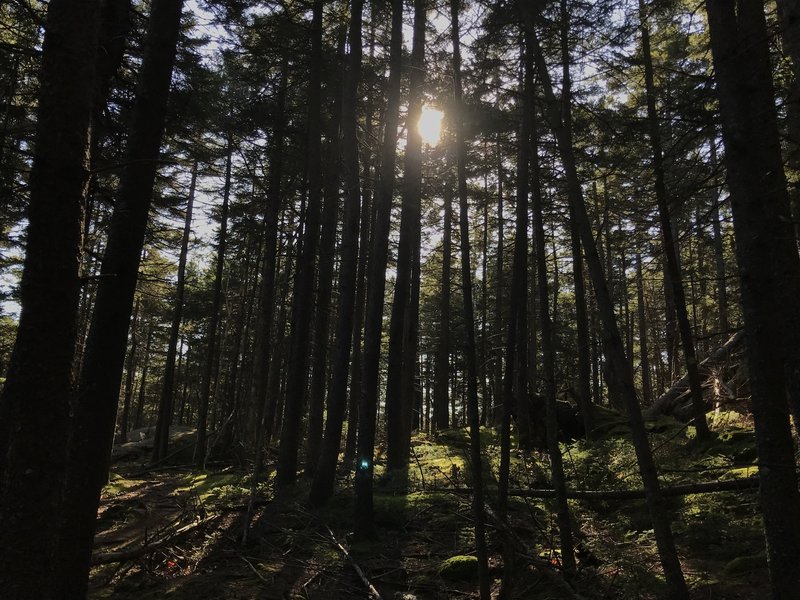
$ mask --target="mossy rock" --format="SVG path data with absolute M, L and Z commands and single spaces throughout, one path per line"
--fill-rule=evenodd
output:
M 443 578 L 449 580 L 472 580 L 478 577 L 478 561 L 477 557 L 468 555 L 457 555 L 443 561 L 438 568 L 438 574 Z
M 761 552 L 754 555 L 736 557 L 725 565 L 724 569 L 725 575 L 734 575 L 748 573 L 767 568 L 766 552 Z

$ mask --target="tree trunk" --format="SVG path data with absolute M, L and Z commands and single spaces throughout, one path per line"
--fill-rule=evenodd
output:
M 227 241 L 228 220 L 231 186 L 231 173 L 233 148 L 232 141 L 229 135 L 227 142 L 225 177 L 223 193 L 215 266 L 215 275 L 212 294 L 212 308 L 206 331 L 207 349 L 206 359 L 201 380 L 200 403 L 198 410 L 197 439 L 194 460 L 197 468 L 201 470 L 205 469 L 207 450 L 208 410 L 211 397 L 212 381 L 216 381 L 215 370 L 215 363 L 218 367 L 217 348 L 217 336 L 221 314 L 222 288 L 225 256 Z
M 462 96 L 460 35 L 459 16 L 460 0 L 451 0 L 451 40 L 453 48 L 453 87 L 455 116 L 453 123 L 455 134 L 455 147 L 459 209 L 462 288 L 464 307 L 464 322 L 466 333 L 464 352 L 466 365 L 467 391 L 467 420 L 470 431 L 470 457 L 473 486 L 473 498 L 472 503 L 480 596 L 481 600 L 489 600 L 491 580 L 489 575 L 485 528 L 484 486 L 480 431 L 479 405 L 477 379 L 478 375 L 475 336 L 475 326 L 470 248 L 470 229 L 466 169 L 467 155 L 462 122 L 464 111 Z M 416 0 L 417 11 L 424 4 L 424 0 Z
M 123 443 L 128 441 L 128 435 L 130 416 L 130 412 L 133 395 L 135 373 L 137 365 L 137 358 L 138 342 L 137 327 L 139 323 L 139 299 L 137 298 L 132 317 L 132 321 L 128 354 L 125 369 L 126 377 L 124 386 L 123 407 L 119 427 L 118 441 Z
M 558 439 L 558 422 L 556 412 L 557 390 L 553 323 L 550 316 L 548 282 L 547 278 L 545 234 L 543 218 L 542 198 L 539 175 L 539 143 L 535 117 L 535 112 L 531 109 L 530 164 L 533 217 L 533 232 L 536 248 L 536 259 L 538 275 L 537 282 L 539 302 L 539 320 L 541 329 L 545 396 L 545 421 L 546 437 L 553 487 L 556 491 L 556 519 L 559 531 L 561 550 L 561 562 L 566 575 L 569 579 L 575 575 L 576 567 L 571 519 L 567 500 L 563 461 Z M 530 46 L 530 40 L 526 39 L 525 61 L 526 67 L 526 78 L 525 87 L 528 94 L 533 94 L 533 79 L 532 50 Z M 532 104 L 532 99 L 527 101 Z
M 443 430 L 450 426 L 448 404 L 449 406 L 450 354 L 450 307 L 451 285 L 452 241 L 452 192 L 447 182 L 443 191 L 444 214 L 443 219 L 443 240 L 442 245 L 443 251 L 439 317 L 440 319 L 435 371 L 434 404 L 433 408 L 434 416 L 434 429 Z
M 86 592 L 95 521 L 101 490 L 107 479 L 119 393 L 137 277 L 157 169 L 160 146 L 166 118 L 168 96 L 180 27 L 182 0 L 157 0 L 152 3 L 144 53 L 134 106 L 126 160 L 111 221 L 92 320 L 89 331 L 73 414 L 69 453 L 69 462 L 62 515 L 62 543 L 57 561 L 62 577 L 62 592 L 65 597 L 82 598 Z
M 341 250 L 341 265 L 339 275 L 339 303 L 333 357 L 332 378 L 328 399 L 328 414 L 321 454 L 312 485 L 309 501 L 313 504 L 318 505 L 328 500 L 333 493 L 348 391 L 347 387 L 356 307 L 356 290 L 359 265 L 358 247 L 361 204 L 361 192 L 359 174 L 357 103 L 362 57 L 361 29 L 362 25 L 363 0 L 352 0 L 349 27 L 349 54 L 342 100 L 342 161 L 345 196 Z
M 381 337 L 392 198 L 395 180 L 395 166 L 400 97 L 402 41 L 403 0 L 391 0 L 391 34 L 385 124 L 381 156 L 380 175 L 376 192 L 376 215 L 369 269 L 364 340 L 364 365 L 363 388 L 359 410 L 358 440 L 355 483 L 355 533 L 361 537 L 370 537 L 374 536 L 373 494 L 375 423 L 378 403 L 379 369 L 381 346 Z
M 322 173 L 321 140 L 321 114 L 322 23 L 324 0 L 314 0 L 311 27 L 311 67 L 309 75 L 308 100 L 307 175 L 308 193 L 302 249 L 298 260 L 292 304 L 292 330 L 287 377 L 287 386 L 276 479 L 278 486 L 295 483 L 297 472 L 297 460 L 308 375 L 310 325 L 313 308 L 313 289 L 316 267 L 316 258 L 319 241 Z
M 642 401 L 645 406 L 650 406 L 652 399 L 652 388 L 649 359 L 646 312 L 641 254 L 637 252 L 636 259 L 636 273 L 637 301 L 639 333 L 640 366 L 642 382 Z
M 407 140 L 405 152 L 405 172 L 403 181 L 400 232 L 393 301 L 389 333 L 388 363 L 386 395 L 387 437 L 387 470 L 405 469 L 408 464 L 410 449 L 410 409 L 413 403 L 407 394 L 411 387 L 406 379 L 413 374 L 404 362 L 407 352 L 408 333 L 414 311 L 412 293 L 412 263 L 420 228 L 422 163 L 422 139 L 419 131 L 418 124 L 422 110 L 422 97 L 425 75 L 424 53 L 425 47 L 426 9 L 424 0 L 415 0 L 414 30 L 412 48 L 409 98 L 406 124 Z M 417 356 L 407 357 L 415 361 Z
M 800 266 L 792 228 L 778 133 L 763 3 L 741 2 L 736 5 L 718 0 L 710 0 L 706 3 L 719 102 L 739 270 L 759 468 L 761 509 L 763 514 L 772 597 L 781 600 L 796 597 L 800 579 L 795 559 L 800 553 L 800 505 L 786 390 L 791 394 L 797 378 L 798 318 L 796 307 Z
M 193 205 L 196 187 L 198 162 L 195 160 L 192 171 L 179 259 L 172 323 L 170 329 L 160 403 L 157 422 L 154 437 L 154 444 L 152 462 L 157 462 L 164 458 L 167 454 L 169 439 L 169 431 L 173 417 L 175 374 L 175 361 L 183 310 L 186 266 L 189 240 L 191 233 L 192 215 Z
M 308 426 L 306 441 L 306 459 L 304 475 L 309 478 L 313 477 L 321 449 L 325 408 L 326 385 L 328 377 L 331 301 L 334 271 L 334 257 L 339 208 L 340 170 L 342 166 L 339 136 L 342 114 L 342 84 L 332 83 L 333 105 L 328 125 L 328 142 L 326 146 L 324 189 L 324 203 L 322 213 L 322 230 L 320 242 L 315 320 L 312 346 L 313 354 L 312 358 Z M 332 70 L 337 76 L 335 80 L 340 81 L 343 76 L 344 49 L 346 34 L 345 28 L 341 33 L 336 63 Z
M 101 2 L 91 1 L 53 0 L 48 7 L 43 45 L 33 163 L 30 178 L 26 251 L 20 290 L 21 315 L 7 377 L 0 399 L 0 544 L 5 556 L 0 563 L 0 587 L 7 598 L 55 598 L 60 592 L 57 552 L 60 488 L 66 466 L 65 460 L 73 380 L 72 369 L 77 333 L 77 321 L 81 289 L 79 271 L 83 234 L 84 199 L 87 191 L 89 133 L 94 97 L 95 70 Z
M 504 229 L 503 200 L 503 173 L 502 154 L 500 146 L 500 138 L 498 133 L 496 148 L 498 182 L 497 187 L 497 234 L 495 299 L 494 332 L 494 392 L 495 404 L 493 417 L 495 421 L 502 421 L 504 396 L 503 391 L 503 319 L 502 314 L 504 279 Z
M 665 258 L 673 295 L 678 329 L 682 344 L 691 391 L 697 442 L 702 443 L 710 439 L 710 432 L 706 421 L 701 382 L 697 366 L 697 358 L 688 314 L 677 246 L 674 237 L 665 182 L 665 172 L 663 164 L 663 156 L 656 103 L 654 76 L 651 52 L 649 27 L 647 23 L 644 0 L 639 0 L 640 24 L 645 75 L 646 97 L 650 143 L 652 155 L 652 165 L 655 177 L 654 187 L 657 201 Z

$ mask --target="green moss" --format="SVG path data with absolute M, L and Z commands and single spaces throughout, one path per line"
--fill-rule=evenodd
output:
M 450 580 L 472 580 L 478 577 L 478 561 L 477 557 L 468 555 L 457 555 L 443 561 L 439 566 L 438 573 L 442 578 Z
M 109 477 L 109 481 L 103 490 L 103 495 L 110 496 L 115 496 L 126 492 L 140 484 L 141 482 L 139 481 L 127 479 L 121 475 L 112 472 Z

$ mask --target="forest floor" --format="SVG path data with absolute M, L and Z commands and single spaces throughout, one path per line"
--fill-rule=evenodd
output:
M 355 564 L 385 599 L 425 599 L 478 597 L 469 495 L 452 491 L 470 486 L 467 431 L 449 430 L 435 437 L 414 436 L 412 460 L 407 473 L 387 477 L 382 473 L 383 455 L 376 460 L 375 504 L 378 535 L 376 541 L 351 543 L 352 482 L 348 474 L 340 477 L 338 493 L 324 509 L 307 508 L 308 484 L 302 481 L 289 492 L 274 495 L 270 480 L 261 486 L 248 544 L 240 543 L 250 484 L 246 469 L 223 463 L 201 474 L 178 464 L 151 470 L 135 460 L 117 464 L 102 499 L 95 552 L 96 565 L 92 572 L 90 599 L 319 599 L 370 598 L 366 585 L 356 572 Z M 645 501 L 570 501 L 578 538 L 579 573 L 570 590 L 561 580 L 552 500 L 511 497 L 508 516 L 513 534 L 522 544 L 515 570 L 515 597 L 527 599 L 600 598 L 648 599 L 666 597 Z M 767 572 L 755 490 L 684 496 L 670 499 L 674 532 L 694 599 L 761 599 L 767 591 Z M 737 413 L 724 413 L 713 420 L 718 440 L 701 450 L 692 446 L 692 430 L 666 417 L 650 423 L 653 446 L 665 485 L 745 477 L 755 475 L 752 431 Z M 563 446 L 570 489 L 617 490 L 641 487 L 624 420 L 607 417 L 602 436 L 590 442 L 578 441 Z M 515 454 L 512 461 L 512 489 L 548 488 L 546 454 Z M 495 430 L 482 430 L 491 499 L 499 454 Z M 502 571 L 500 534 L 489 524 L 490 569 L 496 593 Z M 172 457 L 177 464 L 191 461 L 186 450 Z M 186 442 L 186 431 L 176 447 Z

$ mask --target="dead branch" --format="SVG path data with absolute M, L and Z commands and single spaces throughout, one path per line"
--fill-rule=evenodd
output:
M 154 541 L 133 549 L 106 553 L 94 555 L 91 562 L 93 566 L 129 561 L 149 554 L 173 542 L 179 537 L 188 533 L 204 525 L 210 521 L 216 519 L 220 515 L 213 515 L 181 527 Z
M 352 557 L 346 548 L 338 541 L 330 527 L 326 524 L 325 526 L 330 536 L 331 540 L 344 555 L 348 560 L 358 575 L 361 580 L 367 588 L 370 596 L 376 600 L 382 600 L 382 597 L 366 576 L 364 572 Z
M 757 489 L 759 484 L 758 476 L 744 478 L 679 485 L 661 488 L 661 492 L 664 497 L 676 497 L 694 494 L 702 494 L 729 491 L 745 491 Z M 567 498 L 571 499 L 594 500 L 621 500 L 642 499 L 646 498 L 644 489 L 636 490 L 567 490 Z M 518 489 L 509 491 L 507 495 L 517 497 L 542 498 L 550 498 L 555 497 L 555 489 Z M 434 491 L 464 494 L 472 494 L 472 488 L 454 488 L 450 489 L 442 488 Z

